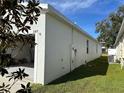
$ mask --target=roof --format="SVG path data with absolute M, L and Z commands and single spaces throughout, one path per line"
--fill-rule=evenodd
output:
M 52 5 L 46 4 L 40 4 L 40 5 L 42 9 L 42 11 L 41 12 L 50 14 L 55 15 L 53 16 L 59 18 L 59 20 L 60 20 L 71 26 L 75 29 L 82 33 L 83 34 L 96 42 L 98 42 L 98 41 L 86 32 L 83 30 L 73 22 L 66 17 L 61 13 L 51 6 Z
M 114 46 L 116 46 L 124 33 L 124 19 L 122 23 L 122 24 L 118 33 Z

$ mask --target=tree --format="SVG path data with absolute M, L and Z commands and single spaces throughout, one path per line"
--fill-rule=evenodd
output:
M 38 21 L 38 17 L 40 16 L 40 11 L 41 7 L 39 7 L 39 1 L 35 0 L 4 0 L 0 0 L 0 56 L 3 62 L 4 59 L 3 54 L 4 54 L 6 49 L 12 47 L 16 47 L 17 41 L 25 43 L 30 42 L 28 43 L 32 44 L 32 38 L 26 35 L 22 34 L 19 33 L 28 33 L 31 29 L 31 25 L 32 25 Z M 20 75 L 24 75 L 19 73 L 24 73 L 24 70 L 19 69 L 19 71 L 13 73 L 14 76 L 16 74 L 15 78 L 13 77 L 15 80 L 16 78 L 20 79 L 19 76 Z M 4 74 L 8 74 L 8 72 L 4 67 L 0 66 L 0 75 L 4 76 Z M 9 92 L 5 90 L 4 91 L 5 87 L 9 87 L 9 85 L 5 86 L 4 82 L 3 84 L 0 88 L 1 89 L 0 92 L 5 93 L 3 92 L 9 93 Z M 22 93 L 31 93 L 29 92 L 25 92 L 23 91 L 27 88 L 22 85 L 23 89 L 17 92 Z M 27 84 L 27 86 L 28 88 L 30 84 Z M 25 5 L 24 3 L 26 1 Z M 19 92 L 22 91 L 24 92 Z
M 97 41 L 104 41 L 106 43 L 106 47 L 112 47 L 115 41 L 120 28 L 124 17 L 124 5 L 122 5 L 122 6 L 118 8 L 118 10 L 112 13 L 106 18 L 103 20 L 96 23 L 96 32 L 100 34 L 99 35 L 97 39 L 99 40 Z
M 39 15 L 40 15 L 40 11 L 39 2 L 35 0 L 0 0 L 0 53 L 1 59 L 5 58 L 1 55 L 5 54 L 5 50 L 8 48 L 12 47 L 16 47 L 18 45 L 16 45 L 18 41 L 23 42 L 24 44 L 28 42 L 30 42 L 30 44 L 32 44 L 31 39 L 32 41 L 32 38 L 26 35 L 22 34 L 20 34 L 20 32 L 25 33 L 25 32 L 28 33 L 28 32 L 31 28 L 30 24 L 31 25 L 34 25 L 32 24 L 37 23 Z M 27 1 L 27 5 L 26 2 L 25 5 L 21 3 L 25 2 L 24 1 Z
M 2 50 L 3 52 L 6 48 L 11 46 L 12 47 L 16 46 L 16 42 L 22 40 L 23 42 L 27 39 L 24 40 L 24 35 L 18 34 L 21 32 L 26 33 L 24 32 L 29 33 L 27 32 L 31 29 L 30 24 L 31 26 L 34 22 L 37 23 L 39 15 L 40 15 L 40 11 L 39 8 L 41 7 L 38 7 L 39 3 L 38 1 L 34 0 L 26 0 L 28 2 L 26 6 L 23 6 L 25 5 L 21 3 L 25 1 L 25 0 L 0 0 L 0 44 L 1 42 L 0 46 L 2 46 L 1 52 Z M 14 30 L 13 28 L 14 25 Z M 15 30 L 16 28 L 16 32 Z

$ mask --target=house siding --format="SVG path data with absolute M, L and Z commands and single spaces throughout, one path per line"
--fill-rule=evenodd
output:
M 47 15 L 46 20 L 46 42 L 45 59 L 45 84 L 46 84 L 66 74 L 83 64 L 101 56 L 101 48 L 99 44 L 95 41 L 83 34 L 79 31 L 71 26 L 61 21 L 55 17 L 49 14 L 45 14 Z M 86 41 L 89 40 L 89 52 L 87 55 L 86 50 Z M 73 48 L 77 51 L 75 55 L 73 52 Z M 96 54 L 96 47 L 98 47 L 98 51 Z M 97 44 L 98 46 L 95 45 Z
M 116 46 L 116 59 L 122 61 L 119 59 L 124 58 L 124 34 L 120 39 L 117 45 Z

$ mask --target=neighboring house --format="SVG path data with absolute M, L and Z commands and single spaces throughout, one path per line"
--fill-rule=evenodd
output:
M 97 40 L 92 37 L 83 30 L 80 28 L 75 24 L 69 20 L 64 16 L 48 4 L 41 4 L 42 10 L 41 9 L 41 14 L 40 16 L 37 24 L 32 26 L 32 34 L 35 33 L 35 40 L 36 44 L 35 49 L 34 71 L 34 82 L 36 83 L 47 84 L 56 79 L 70 72 L 81 65 L 86 63 L 97 58 L 101 56 L 101 46 L 97 41 Z
M 118 33 L 114 46 L 116 47 L 116 60 L 124 61 L 122 60 L 124 57 L 124 21 L 123 21 L 119 32 Z

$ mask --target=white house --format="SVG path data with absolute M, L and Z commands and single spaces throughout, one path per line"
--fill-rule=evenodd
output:
M 119 32 L 118 33 L 114 46 L 116 47 L 116 59 L 122 61 L 124 60 L 122 60 L 124 57 L 124 21 L 123 21 Z
M 116 61 L 116 49 L 114 48 L 109 48 L 108 51 L 108 62 L 111 62 L 109 63 L 114 62 Z
M 47 4 L 41 4 L 41 6 L 43 9 L 41 10 L 41 14 L 39 18 L 38 23 L 35 25 L 33 25 L 32 30 L 35 34 L 35 40 L 36 44 L 35 48 L 34 73 L 34 82 L 36 83 L 47 84 L 56 79 L 70 72 L 81 65 L 84 64 L 101 56 L 101 47 L 97 40 L 92 37 L 83 30 L 80 28 L 75 24 L 69 20 L 59 12 L 56 10 L 51 6 Z M 22 57 L 26 57 L 24 56 L 22 55 Z
M 75 24 L 69 20 L 64 16 L 48 4 L 41 4 L 41 6 L 43 9 L 40 17 L 38 25 L 37 23 L 35 30 L 36 28 L 35 40 L 37 44 L 35 47 L 35 64 L 34 66 L 35 70 L 34 81 L 37 83 L 47 84 L 48 83 L 67 73 L 68 73 L 81 65 L 86 63 L 101 56 L 101 47 L 97 41 L 81 29 Z

